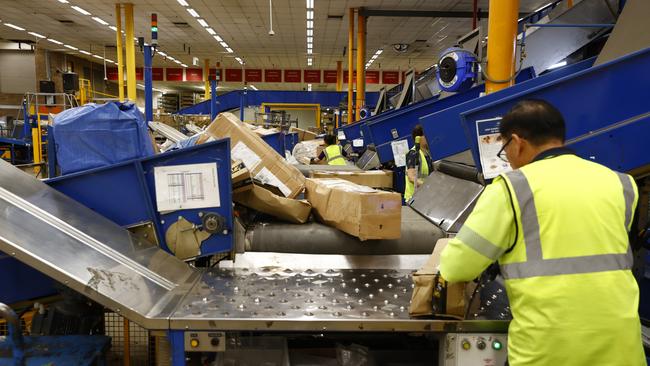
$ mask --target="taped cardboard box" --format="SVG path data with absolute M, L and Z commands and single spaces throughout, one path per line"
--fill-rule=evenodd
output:
M 401 217 L 401 194 L 376 190 L 369 187 L 359 185 L 340 179 L 306 179 L 306 198 L 311 203 L 315 217 L 320 221 L 358 238 L 362 241 L 372 239 L 400 239 Z
M 265 186 L 253 179 L 249 172 L 241 162 L 233 162 L 232 169 L 233 201 L 252 209 L 275 217 L 291 223 L 301 224 L 307 222 L 311 211 L 311 205 L 306 201 L 287 198 L 283 197 L 277 188 L 272 186 Z
M 259 136 L 248 128 L 234 115 L 230 113 L 220 113 L 206 130 L 205 137 L 199 140 L 197 144 L 204 143 L 209 136 L 216 139 L 231 138 L 231 156 L 233 160 L 241 160 L 250 172 L 253 178 L 269 185 L 277 187 L 285 197 L 294 198 L 300 194 L 304 188 L 305 179 L 298 169 L 288 163 Z
M 357 184 L 375 188 L 382 188 L 393 189 L 393 172 L 388 170 L 374 170 L 372 171 L 355 172 L 347 171 L 314 171 L 310 173 L 310 178 L 338 178 Z

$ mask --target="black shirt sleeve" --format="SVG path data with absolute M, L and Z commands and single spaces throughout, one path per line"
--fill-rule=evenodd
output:
M 318 160 L 324 160 L 326 158 L 324 150 L 323 150 L 318 157 Z
M 344 151 L 346 150 L 342 148 L 341 150 L 342 154 L 343 157 L 347 157 L 348 155 L 346 151 Z
M 414 150 L 409 150 L 409 151 L 406 155 L 406 165 L 407 169 L 414 169 L 418 164 L 418 155 L 416 151 Z

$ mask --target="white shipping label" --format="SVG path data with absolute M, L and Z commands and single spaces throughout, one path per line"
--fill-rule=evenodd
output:
M 255 178 L 265 184 L 277 187 L 282 193 L 286 198 L 291 194 L 291 190 L 272 173 L 266 168 L 262 168 Z
M 364 143 L 364 140 L 362 139 L 354 139 L 353 142 L 353 147 L 363 147 Z
M 503 141 L 499 130 L 501 116 L 489 119 L 481 120 L 476 120 L 477 134 L 477 140 L 479 149 L 480 159 L 483 174 L 486 179 L 491 179 L 501 174 L 512 170 L 509 163 L 502 161 L 497 155 L 506 141 Z
M 155 167 L 154 174 L 157 208 L 159 212 L 172 211 L 182 209 L 189 209 L 213 207 L 220 207 L 220 199 L 218 182 L 217 167 L 217 163 L 206 163 L 202 164 L 192 164 L 171 166 Z
M 344 131 L 340 130 L 339 129 L 337 136 L 338 140 L 346 140 L 346 136 Z
M 408 140 L 400 140 L 391 142 L 391 145 L 394 159 L 396 167 L 404 167 L 406 164 L 406 155 L 409 151 Z
M 254 151 L 250 149 L 247 145 L 240 141 L 231 149 L 231 160 L 241 160 L 247 168 L 251 171 L 255 169 L 257 165 L 261 163 L 261 159 Z

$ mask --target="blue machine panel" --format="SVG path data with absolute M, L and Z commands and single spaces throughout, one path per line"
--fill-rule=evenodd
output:
M 275 133 L 261 136 L 264 141 L 277 152 L 282 156 L 284 156 L 285 144 L 285 136 L 282 132 Z
M 0 303 L 11 304 L 18 302 L 42 297 L 55 294 L 56 291 L 54 287 L 55 281 L 47 276 L 9 256 L 0 252 Z
M 501 99 L 466 112 L 461 115 L 461 120 L 475 160 L 479 162 L 478 146 L 475 128 L 477 120 L 487 119 L 504 115 L 514 104 L 523 99 L 543 99 L 557 107 L 564 116 L 567 126 L 566 138 L 571 139 L 601 129 L 642 114 L 649 110 L 650 90 L 650 73 L 647 68 L 650 63 L 650 47 L 601 65 L 596 66 Z
M 460 122 L 460 114 L 489 103 L 566 76 L 591 67 L 596 58 L 592 58 L 578 63 L 561 68 L 554 71 L 488 95 L 467 101 L 425 116 L 420 118 L 419 122 L 423 127 L 434 160 L 442 159 L 469 149 L 469 145 Z M 409 139 L 410 147 L 414 143 Z
M 168 250 L 165 235 L 166 231 L 181 216 L 198 226 L 202 223 L 199 214 L 209 212 L 223 216 L 225 232 L 214 233 L 201 244 L 201 256 L 205 256 L 230 251 L 233 243 L 232 230 L 231 179 L 230 140 L 227 139 L 169 152 L 146 158 L 54 178 L 46 181 L 51 186 L 122 226 L 128 227 L 149 222 L 154 224 L 155 232 L 161 247 Z M 216 162 L 221 207 L 186 209 L 164 213 L 158 212 L 155 193 L 154 168 L 157 167 Z

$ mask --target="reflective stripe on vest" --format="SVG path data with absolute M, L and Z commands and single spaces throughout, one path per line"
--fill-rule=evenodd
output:
M 339 145 L 331 145 L 326 147 L 324 151 L 325 153 L 328 164 L 332 162 L 337 159 L 342 159 L 344 164 L 345 163 L 344 158 L 342 154 L 342 147 Z M 331 147 L 332 147 L 336 148 L 336 152 L 334 152 L 330 153 L 329 151 Z
M 505 279 L 527 278 L 532 277 L 588 273 L 632 269 L 633 257 L 629 244 L 626 254 L 604 254 L 572 257 L 549 259 L 543 259 L 540 235 L 540 229 L 532 190 L 525 175 L 519 169 L 506 174 L 517 198 L 521 217 L 521 226 L 523 230 L 527 262 L 500 264 L 501 271 Z M 626 229 L 629 228 L 632 218 L 632 211 L 635 195 L 629 176 L 617 172 L 622 185 L 625 202 L 625 219 Z

